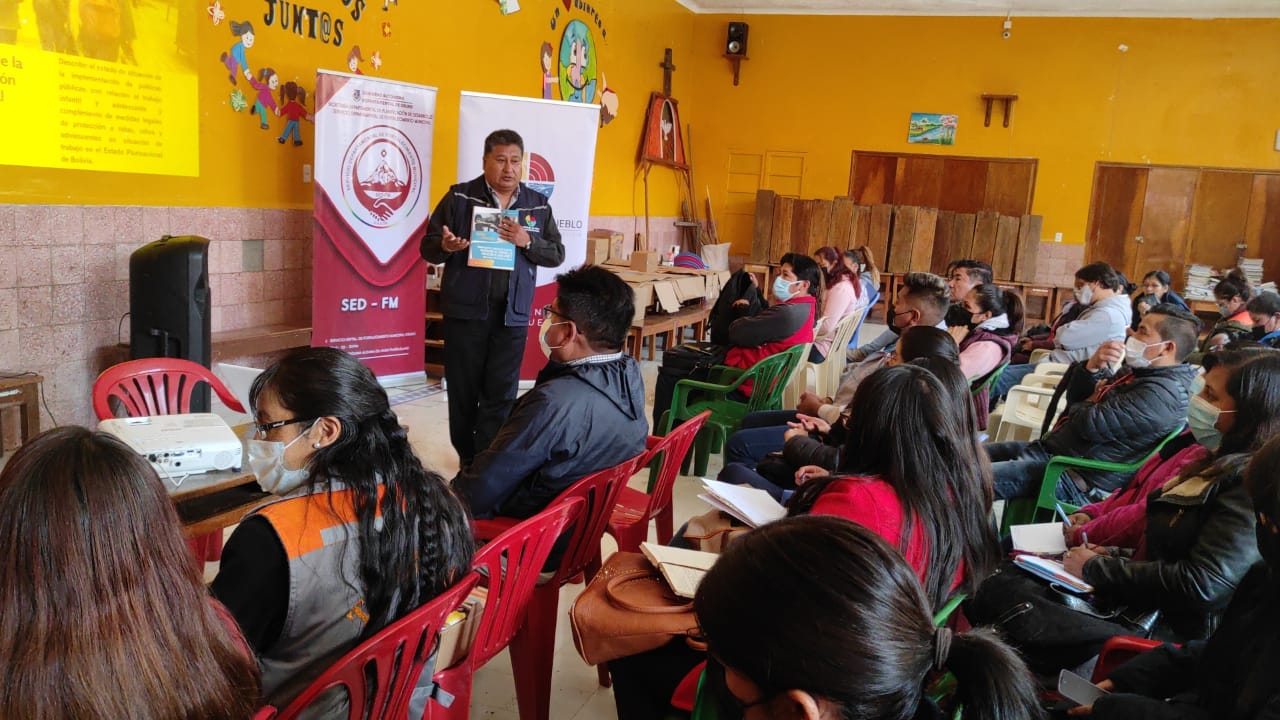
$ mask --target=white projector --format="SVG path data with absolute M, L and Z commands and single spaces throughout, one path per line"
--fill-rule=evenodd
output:
M 213 413 L 184 414 L 110 419 L 99 422 L 99 430 L 116 436 L 153 464 L 160 474 L 170 478 L 214 471 L 239 470 L 242 462 L 243 447 L 239 439 L 225 421 Z

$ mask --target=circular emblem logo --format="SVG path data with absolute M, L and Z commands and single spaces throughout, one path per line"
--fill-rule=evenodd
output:
M 566 101 L 584 103 L 590 103 L 595 100 L 598 72 L 595 44 L 588 26 L 580 20 L 573 20 L 566 25 L 560 44 L 559 53 L 559 86 L 561 98 Z
M 385 228 L 394 225 L 411 212 L 419 199 L 423 179 L 420 159 L 409 138 L 398 129 L 388 126 L 375 126 L 362 131 L 352 140 L 344 156 L 341 172 L 343 197 L 354 216 L 373 228 Z
M 527 186 L 550 199 L 554 190 L 555 184 L 555 176 L 552 167 L 546 158 L 536 153 L 531 152 L 528 157 Z

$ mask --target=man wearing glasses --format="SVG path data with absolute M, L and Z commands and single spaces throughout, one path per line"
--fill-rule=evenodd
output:
M 648 425 L 644 414 L 645 390 L 638 364 L 623 348 L 635 309 L 632 289 L 614 274 L 598 266 L 587 266 L 558 276 L 557 298 L 543 309 L 540 343 L 548 361 L 532 389 L 518 400 L 491 444 L 457 475 L 452 484 L 476 518 L 500 516 L 527 518 L 541 511 L 562 491 L 584 476 L 613 466 L 644 451 Z

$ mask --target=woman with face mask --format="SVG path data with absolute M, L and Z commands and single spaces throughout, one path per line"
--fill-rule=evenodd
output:
M 467 571 L 475 545 L 464 507 L 438 474 L 423 468 L 374 374 L 355 357 L 331 348 L 309 348 L 293 351 L 254 380 L 250 396 L 254 422 L 247 445 L 249 464 L 264 489 L 280 497 L 248 514 L 227 542 L 211 592 L 230 609 L 259 658 L 265 700 L 277 707 L 285 706 L 339 655 L 447 588 Z M 332 709 L 345 717 L 342 698 L 331 698 Z
M 1252 290 L 1244 274 L 1238 269 L 1234 269 L 1214 287 L 1214 296 L 1219 308 L 1220 318 L 1207 335 L 1200 349 L 1201 352 L 1209 352 L 1221 349 L 1233 340 L 1251 338 L 1254 323 L 1246 306 L 1252 297 Z
M 1173 304 L 1185 310 L 1191 310 L 1184 299 L 1171 289 L 1171 276 L 1163 270 L 1154 270 L 1149 272 L 1144 276 L 1142 281 L 1133 292 L 1133 314 L 1131 328 L 1136 330 L 1141 316 L 1146 312 L 1140 309 L 1140 303 L 1145 303 L 1149 308 L 1164 303 Z
M 1263 561 L 1254 564 L 1242 580 L 1213 635 L 1205 642 L 1192 642 L 1181 648 L 1167 645 L 1139 656 L 1112 671 L 1100 685 L 1111 692 L 1091 706 L 1074 710 L 1072 715 L 1096 717 L 1102 720 L 1219 718 L 1225 720 L 1249 720 L 1273 717 L 1280 704 L 1280 686 L 1274 681 L 1280 666 L 1280 615 L 1275 611 L 1280 594 L 1280 438 L 1274 438 L 1254 455 L 1245 471 L 1245 485 L 1251 497 L 1256 518 L 1256 542 Z
M 1273 348 L 1280 347 L 1280 296 L 1272 292 L 1261 292 L 1247 303 L 1247 310 L 1253 323 L 1253 337 L 1262 345 Z

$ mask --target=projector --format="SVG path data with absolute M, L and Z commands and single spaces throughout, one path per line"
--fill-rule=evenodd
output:
M 212 413 L 185 414 L 108 419 L 100 422 L 98 429 L 118 437 L 153 465 L 159 474 L 170 479 L 213 471 L 240 470 L 243 450 L 240 440 L 223 419 Z

